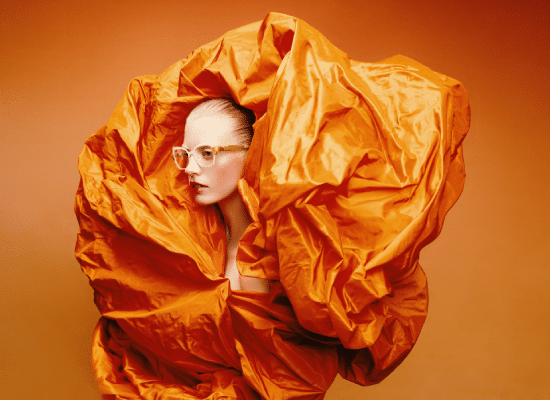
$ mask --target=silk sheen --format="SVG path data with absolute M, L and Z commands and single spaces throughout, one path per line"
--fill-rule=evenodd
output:
M 469 103 L 462 84 L 401 55 L 372 64 L 352 60 L 311 27 L 294 17 L 272 13 L 263 21 L 241 27 L 200 48 L 159 75 L 135 78 L 106 125 L 88 139 L 79 158 L 80 183 L 74 204 L 80 226 L 75 254 L 94 291 L 94 300 L 102 315 L 93 335 L 93 366 L 103 399 L 322 399 L 337 373 L 358 384 L 369 385 L 381 381 L 403 361 L 416 341 L 427 314 L 428 298 L 426 278 L 418 262 L 420 250 L 440 234 L 445 214 L 460 196 L 465 177 L 461 143 L 469 128 Z M 245 175 L 237 187 L 254 220 L 240 241 L 237 262 L 241 274 L 272 280 L 270 294 L 231 290 L 224 274 L 225 234 L 217 206 L 195 205 L 184 173 L 175 167 L 170 148 L 182 144 L 184 121 L 191 110 L 205 98 L 230 97 L 256 113 L 255 134 L 248 155 Z

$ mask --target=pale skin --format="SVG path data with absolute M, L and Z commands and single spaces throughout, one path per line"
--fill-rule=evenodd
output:
M 237 267 L 236 257 L 239 241 L 252 220 L 244 203 L 237 190 L 237 181 L 243 176 L 246 159 L 246 150 L 232 152 L 221 152 L 216 155 L 214 166 L 204 168 L 199 166 L 192 155 L 185 172 L 188 176 L 197 203 L 205 205 L 217 203 L 221 211 L 225 225 L 227 240 L 224 276 L 229 279 L 232 290 L 241 290 L 261 292 L 269 292 L 269 280 L 242 276 Z M 214 115 L 206 115 L 188 120 L 185 130 L 185 138 L 182 146 L 188 150 L 192 150 L 196 147 L 206 145 L 214 147 L 219 146 L 242 145 L 242 140 L 235 132 L 235 123 L 221 111 Z

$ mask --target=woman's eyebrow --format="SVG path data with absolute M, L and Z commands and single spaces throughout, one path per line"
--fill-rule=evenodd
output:
M 205 144 L 200 144 L 196 146 L 192 149 L 203 148 L 207 147 L 210 148 L 216 147 L 211 145 Z M 183 145 L 179 147 L 181 147 L 188 151 L 192 150 L 191 149 L 190 147 Z

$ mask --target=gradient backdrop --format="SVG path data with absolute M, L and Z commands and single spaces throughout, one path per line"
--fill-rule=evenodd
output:
M 473 123 L 465 144 L 467 179 L 464 193 L 448 217 L 441 237 L 423 251 L 420 259 L 430 283 L 430 313 L 418 343 L 404 363 L 380 385 L 363 388 L 337 378 L 326 399 L 550 399 L 550 172 L 549 82 L 548 78 L 550 1 L 369 1 L 302 0 L 206 1 L 165 0 L 149 1 L 1 1 L 0 16 L 0 133 L 1 218 L 0 327 L 0 399 L 99 400 L 89 360 L 91 334 L 99 315 L 93 303 L 93 294 L 73 255 L 77 226 L 73 211 L 74 195 L 78 185 L 77 158 L 86 138 L 105 123 L 133 77 L 146 74 L 157 74 L 201 45 L 234 28 L 263 18 L 272 10 L 302 18 L 357 61 L 377 61 L 396 54 L 405 55 L 463 82 L 470 96 Z

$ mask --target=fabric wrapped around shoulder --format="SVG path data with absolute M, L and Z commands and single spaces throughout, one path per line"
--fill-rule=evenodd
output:
M 465 179 L 461 144 L 469 126 L 468 98 L 461 84 L 400 55 L 377 63 L 355 62 L 307 24 L 295 18 L 272 13 L 263 21 L 241 27 L 202 47 L 158 76 L 145 76 L 134 79 L 107 124 L 88 139 L 78 161 L 81 178 L 75 205 L 80 226 L 75 253 L 93 288 L 96 304 L 102 315 L 93 336 L 93 368 L 104 399 L 321 399 L 337 374 L 364 386 L 378 382 L 392 372 L 412 349 L 426 316 L 428 300 L 425 276 L 418 263 L 419 251 L 439 234 L 446 213 L 459 197 Z M 248 154 L 246 171 L 238 189 L 254 219 L 240 243 L 237 259 L 240 274 L 273 280 L 270 294 L 231 290 L 224 274 L 225 234 L 217 206 L 202 207 L 193 203 L 185 174 L 174 166 L 170 148 L 182 144 L 184 123 L 189 112 L 205 98 L 230 97 L 256 113 L 255 134 Z

